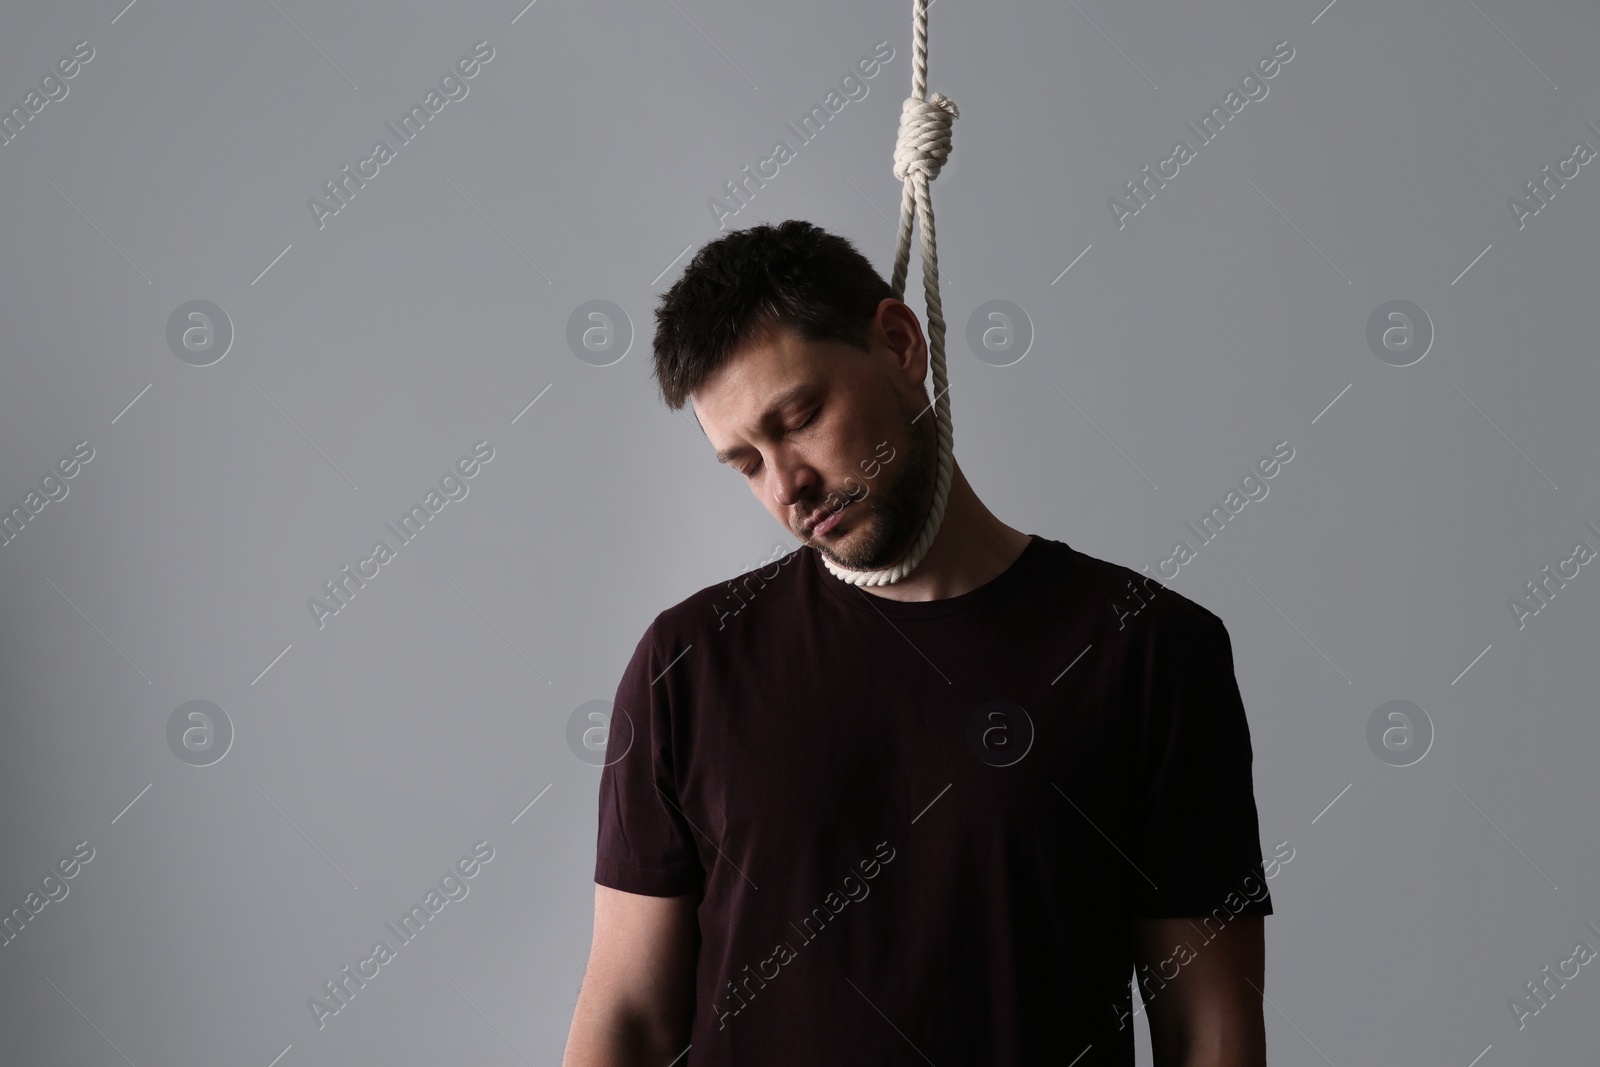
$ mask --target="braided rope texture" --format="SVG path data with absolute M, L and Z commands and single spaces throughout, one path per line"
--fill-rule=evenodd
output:
M 933 502 L 920 535 L 904 558 L 890 568 L 864 571 L 841 567 L 824 556 L 822 560 L 834 576 L 855 586 L 887 585 L 901 580 L 920 564 L 941 526 L 947 504 L 953 464 L 953 438 L 944 347 L 945 327 L 940 292 L 935 222 L 929 187 L 950 154 L 952 123 L 959 113 L 954 103 L 942 94 L 926 95 L 927 44 L 927 0 L 914 0 L 914 50 L 912 95 L 904 101 L 894 154 L 893 174 L 904 183 L 891 288 L 902 300 L 909 264 L 913 219 L 920 219 L 922 263 L 938 443 L 938 466 Z

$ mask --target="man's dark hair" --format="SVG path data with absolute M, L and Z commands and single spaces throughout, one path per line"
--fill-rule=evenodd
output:
M 654 369 L 661 396 L 670 408 L 680 410 L 690 395 L 742 346 L 769 338 L 775 330 L 790 330 L 807 341 L 838 341 L 867 352 L 869 327 L 881 299 L 896 297 L 890 286 L 848 239 L 829 233 L 806 221 L 794 219 L 733 231 L 699 249 L 681 276 L 662 297 L 656 311 Z

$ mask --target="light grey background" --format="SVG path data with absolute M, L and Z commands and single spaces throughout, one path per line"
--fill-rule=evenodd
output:
M 611 696 L 632 647 L 656 611 L 795 544 L 712 457 L 692 419 L 657 402 L 647 360 L 655 299 L 717 228 L 706 201 L 770 146 L 879 40 L 895 57 L 729 224 L 803 217 L 852 238 L 888 275 L 898 197 L 890 153 L 910 74 L 910 3 L 735 4 L 726 0 L 413 4 L 113 2 L 10 5 L 0 15 L 0 102 L 10 109 L 81 39 L 95 56 L 1 153 L 0 507 L 11 509 L 81 440 L 95 456 L 1 553 L 0 904 L 9 912 L 79 840 L 96 855 L 0 954 L 0 1058 L 15 1064 L 557 1064 L 589 945 L 597 774 L 564 741 L 573 709 Z M 1593 1059 L 1599 975 L 1589 965 L 1520 1031 L 1506 1002 L 1600 923 L 1595 706 L 1600 579 L 1588 565 L 1521 629 L 1507 602 L 1600 524 L 1595 426 L 1599 175 L 1588 165 L 1520 229 L 1506 201 L 1600 126 L 1600 9 L 1582 2 L 1483 0 L 1020 4 L 941 0 L 932 10 L 930 85 L 959 104 L 952 161 L 935 184 L 957 455 L 979 494 L 1008 523 L 1133 567 L 1151 566 L 1279 440 L 1295 458 L 1170 584 L 1226 620 L 1252 729 L 1263 848 L 1287 840 L 1295 857 L 1272 881 L 1265 1014 L 1273 1063 L 1545 1064 Z M 496 850 L 469 889 L 320 1030 L 306 1003 L 479 840 Z M 495 51 L 469 86 L 319 231 L 306 204 L 481 39 Z M 306 604 L 481 439 L 496 457 L 321 630 Z M 1106 204 L 1283 39 L 1295 58 L 1122 229 Z M 1367 347 L 1368 316 L 1395 298 L 1421 305 L 1437 332 L 1425 359 L 1395 368 Z M 966 347 L 968 316 L 993 298 L 1022 306 L 1036 335 L 1024 360 L 996 368 Z M 623 359 L 597 368 L 568 350 L 568 315 L 595 298 L 623 307 L 636 336 Z M 1416 702 L 1436 731 L 1425 759 L 1395 768 L 1367 747 L 1368 717 L 1395 698 Z M 221 706 L 236 734 L 220 763 L 188 766 L 166 744 L 173 709 L 198 698 Z M 220 305 L 236 333 L 225 359 L 196 368 L 168 348 L 168 316 L 197 298 Z

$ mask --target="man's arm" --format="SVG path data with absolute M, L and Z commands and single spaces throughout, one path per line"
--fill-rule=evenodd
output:
M 1135 964 L 1140 972 L 1147 963 L 1151 972 L 1166 983 L 1152 990 L 1147 1007 L 1155 1067 L 1265 1067 L 1266 1061 L 1261 989 L 1264 975 L 1264 925 L 1262 915 L 1237 914 L 1207 941 L 1201 918 L 1135 918 Z M 1194 955 L 1179 966 L 1175 948 L 1187 944 Z M 1178 966 L 1177 976 L 1168 978 L 1174 966 Z
M 597 883 L 592 947 L 567 1042 L 562 1067 L 666 1067 L 688 1046 L 694 1005 L 699 936 L 697 916 L 698 893 L 668 898 L 623 892 Z

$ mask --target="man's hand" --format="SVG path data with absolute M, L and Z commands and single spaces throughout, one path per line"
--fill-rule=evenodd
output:
M 1264 923 L 1261 915 L 1238 915 L 1219 928 L 1213 918 L 1208 928 L 1205 918 L 1135 918 L 1135 974 L 1142 993 L 1148 990 L 1148 1014 L 1155 1067 L 1266 1067 L 1262 995 L 1264 967 Z M 1151 976 L 1146 985 L 1145 964 Z
M 597 884 L 593 941 L 589 961 L 575 1010 L 562 1067 L 663 1067 L 679 1056 L 688 1043 L 694 1005 L 699 938 L 697 915 L 698 896 L 658 897 L 624 892 Z

